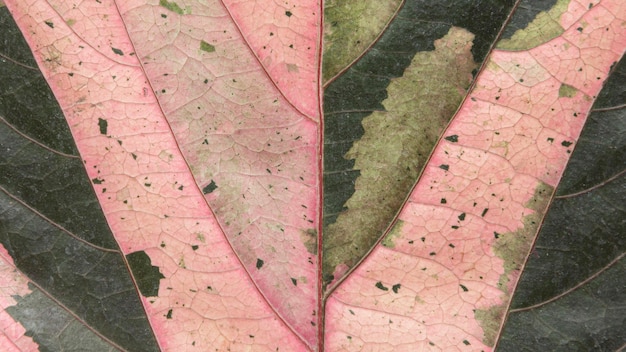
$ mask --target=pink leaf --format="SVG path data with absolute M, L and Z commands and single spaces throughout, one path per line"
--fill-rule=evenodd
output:
M 203 2 L 161 1 L 89 2 L 78 6 L 64 1 L 8 0 L 8 4 L 64 112 L 103 211 L 130 270 L 129 254 L 145 253 L 160 276 L 157 296 L 145 295 L 138 276 L 133 278 L 160 349 L 168 351 L 206 350 L 339 351 L 491 350 L 495 344 L 516 284 L 540 224 L 591 107 L 613 63 L 620 59 L 626 46 L 626 4 L 619 0 L 606 0 L 592 7 L 574 0 L 559 20 L 566 31 L 548 42 L 526 51 L 492 50 L 476 81 L 434 150 L 423 173 L 388 232 L 355 268 L 340 263 L 330 289 L 323 293 L 321 280 L 322 132 L 320 73 L 322 5 L 319 1 L 280 2 L 231 0 Z M 36 345 L 6 311 L 34 289 L 27 277 L 17 270 L 7 249 L 0 250 L 0 301 L 0 345 L 9 350 L 36 350 Z
M 490 350 L 503 319 L 520 272 L 552 194 L 560 178 L 589 111 L 613 63 L 621 58 L 626 43 L 625 4 L 617 1 L 598 4 L 588 11 L 575 1 L 570 4 L 569 12 L 562 17 L 563 35 L 533 49 L 521 52 L 493 51 L 466 100 L 436 148 L 423 174 L 387 237 L 327 300 L 325 346 L 330 350 L 418 350 L 423 349 L 460 350 L 466 347 L 479 350 Z

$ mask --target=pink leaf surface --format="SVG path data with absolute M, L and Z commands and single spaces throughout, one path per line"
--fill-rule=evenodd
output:
M 566 30 L 561 36 L 528 51 L 519 52 L 493 51 L 473 88 L 435 150 L 420 180 L 412 192 L 386 242 L 377 246 L 364 262 L 343 283 L 326 302 L 326 326 L 325 345 L 328 350 L 372 351 L 459 350 L 492 350 L 495 331 L 489 332 L 487 326 L 500 326 L 523 264 L 538 228 L 535 216 L 543 213 L 564 169 L 590 109 L 613 63 L 621 59 L 626 41 L 626 4 L 620 1 L 606 1 L 589 9 L 586 3 L 572 1 L 567 12 L 561 18 L 561 24 Z M 561 87 L 572 87 L 573 94 L 563 94 Z
M 37 59 L 67 117 L 77 144 L 108 221 L 124 254 L 144 250 L 163 275 L 158 297 L 144 297 L 144 305 L 161 348 L 176 351 L 191 343 L 198 348 L 257 345 L 272 350 L 278 345 L 294 351 L 317 343 L 317 260 L 315 235 L 317 231 L 317 124 L 285 100 L 239 36 L 239 31 L 220 2 L 207 6 L 194 5 L 184 9 L 192 14 L 180 16 L 162 6 L 128 3 L 76 8 L 65 2 L 51 4 L 41 1 L 9 4 L 13 13 L 28 34 Z M 211 18 L 212 29 L 201 24 L 198 18 Z M 215 182 L 219 191 L 200 191 Z M 219 219 L 215 216 L 201 193 L 205 193 Z M 59 24 L 53 29 L 43 23 L 47 20 Z M 239 203 L 242 198 L 251 201 L 242 209 Z M 200 159 L 207 169 L 196 168 Z
M 140 297 L 161 350 L 169 351 L 204 350 L 261 351 L 350 351 L 491 350 L 542 215 L 561 176 L 591 106 L 612 64 L 620 58 L 626 45 L 626 4 L 619 0 L 604 1 L 592 7 L 574 0 L 560 22 L 566 30 L 561 36 L 528 51 L 514 52 L 494 50 L 439 144 L 387 237 L 324 299 L 320 289 L 319 249 L 321 198 L 319 57 L 322 10 L 320 2 L 222 1 L 178 3 L 166 1 L 89 2 L 79 7 L 63 1 L 11 0 L 6 3 L 20 25 L 65 114 L 103 210 L 123 254 L 145 251 L 162 275 L 157 297 Z M 0 246 L 0 303 L 3 309 L 16 303 L 11 296 L 28 294 L 27 278 L 16 270 L 8 253 Z M 0 344 L 16 351 L 37 349 L 22 327 L 2 310 Z
M 32 292 L 28 287 L 29 279 L 16 269 L 12 259 L 4 247 L 0 244 L 0 341 L 3 351 L 11 352 L 22 351 L 37 351 L 38 347 L 31 337 L 25 335 L 26 331 L 24 327 L 13 319 L 5 309 L 9 307 L 13 306 L 17 303 L 15 299 L 16 296 L 24 296 Z

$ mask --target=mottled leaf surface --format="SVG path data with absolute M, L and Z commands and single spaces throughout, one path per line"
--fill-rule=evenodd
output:
M 563 33 L 525 51 L 494 50 L 471 91 L 434 151 L 423 175 L 411 193 L 393 228 L 380 243 L 327 300 L 327 324 L 326 345 L 334 349 L 397 349 L 483 350 L 494 347 L 515 286 L 555 188 L 561 176 L 591 107 L 612 67 L 622 56 L 626 33 L 623 17 L 626 9 L 621 2 L 606 2 L 589 6 L 573 1 L 559 18 Z M 621 305 L 617 304 L 608 318 L 606 334 L 624 323 L 610 319 L 619 316 Z M 598 297 L 600 303 L 620 296 L 608 292 Z M 617 265 L 606 274 L 612 277 L 621 267 Z M 567 329 L 570 335 L 580 334 L 578 329 Z
M 624 260 L 626 249 L 626 211 L 624 207 L 626 191 L 626 179 L 623 174 L 626 167 L 625 109 L 624 102 L 626 60 L 622 58 L 596 101 L 559 186 L 515 292 L 505 330 L 499 345 L 502 350 L 522 350 L 529 351 L 545 348 L 556 351 L 585 350 L 618 350 L 626 342 L 626 286 Z
M 155 0 L 148 2 L 13 2 L 9 5 L 35 55 L 34 61 L 4 11 L 0 61 L 0 178 L 0 346 L 8 351 L 61 350 L 233 351 L 488 350 L 562 350 L 623 349 L 623 264 L 623 64 L 617 64 L 625 48 L 624 7 L 619 1 L 390 1 L 383 10 L 374 2 L 294 2 L 247 1 L 199 2 Z M 553 200 L 553 194 L 570 155 L 574 157 Z M 605 87 L 590 116 L 589 109 L 610 73 Z M 322 47 L 326 48 L 323 69 L 319 68 Z M 48 90 L 37 67 L 41 69 L 53 93 Z M 325 78 L 323 113 L 321 76 Z M 590 122 L 578 136 L 588 114 Z

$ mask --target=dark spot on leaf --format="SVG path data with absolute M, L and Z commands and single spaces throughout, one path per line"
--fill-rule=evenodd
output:
M 425 237 L 422 237 L 420 238 L 422 242 L 425 242 Z
M 484 208 L 482 212 L 481 217 L 484 217 L 487 213 L 489 209 L 488 208 Z
M 573 143 L 574 142 L 566 141 L 562 141 L 561 145 L 565 147 L 568 147 L 572 145 Z
M 583 28 L 581 27 L 577 27 L 577 31 L 581 32 L 582 33 L 583 32 Z
M 96 178 L 92 179 L 92 182 L 95 184 L 101 184 L 105 181 L 104 180 L 99 178 Z
M 446 204 L 447 202 L 448 201 L 444 198 L 441 198 L 440 203 L 442 204 Z
M 264 265 L 264 261 L 261 259 L 257 258 L 256 267 L 258 269 L 259 269 Z
M 436 254 L 436 252 L 430 252 L 429 255 L 431 256 L 435 256 Z
M 117 48 L 111 47 L 113 48 L 111 48 L 114 53 L 118 55 L 122 56 L 124 55 L 123 51 Z
M 163 18 L 167 18 L 167 15 L 165 14 L 161 14 L 162 19 Z
M 197 245 L 192 245 L 191 248 L 192 246 L 192 250 L 194 250 L 194 251 L 198 249 L 200 247 Z
M 160 284 L 160 280 L 164 278 L 157 266 L 153 266 L 149 257 L 144 251 L 138 251 L 126 255 L 126 258 L 131 271 L 141 294 L 145 297 L 154 297 L 158 295 L 158 291 Z
M 398 293 L 398 291 L 401 287 L 401 284 L 396 284 L 392 286 L 392 290 L 394 293 Z
M 548 142 L 553 143 L 554 142 L 554 138 L 550 137 L 548 137 L 547 140 Z
M 288 11 L 286 11 L 285 14 L 287 17 L 291 17 L 292 16 L 292 12 Z
M 444 138 L 444 139 L 454 143 L 458 142 L 458 135 L 450 135 L 452 136 L 448 136 Z
M 458 217 L 458 218 L 460 221 L 464 221 L 466 216 L 466 213 L 461 213 Z
M 389 289 L 383 285 L 381 281 L 379 281 L 375 284 L 375 288 L 376 287 L 381 290 L 386 291 L 390 290 Z
M 355 315 L 354 310 L 353 312 L 350 308 L 349 311 L 352 315 Z
M 167 318 L 165 319 L 172 319 L 172 314 L 173 310 L 171 309 L 169 309 L 169 310 L 165 317 Z
M 468 292 L 468 288 L 465 286 L 461 284 L 459 285 L 464 292 Z
M 455 245 L 451 243 L 448 245 L 450 248 L 455 248 Z
M 214 180 L 210 180 L 212 181 L 206 186 L 202 189 L 203 194 L 207 194 L 211 193 L 216 189 L 218 188 Z
M 98 119 L 98 123 L 99 129 L 101 134 L 106 135 L 107 133 L 108 128 L 108 124 L 107 120 L 100 118 Z
M 45 21 L 45 24 L 49 26 L 50 28 L 54 28 L 54 23 L 50 21 Z
M 454 225 L 450 227 L 453 229 L 457 229 L 460 227 L 458 226 Z
M 443 164 L 438 167 L 444 170 L 447 171 L 449 170 L 449 165 L 445 164 Z
M 500 236 L 500 234 L 496 232 L 494 232 L 494 238 L 498 239 Z
M 293 278 L 291 278 L 291 281 L 294 286 L 297 286 L 297 279 Z
M 466 345 L 470 345 L 470 342 L 466 340 L 463 340 L 463 343 Z

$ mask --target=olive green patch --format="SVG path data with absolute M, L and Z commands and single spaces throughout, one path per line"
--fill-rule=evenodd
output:
M 215 52 L 215 46 L 212 45 L 208 43 L 203 40 L 201 40 L 200 47 L 201 50 L 207 52 Z
M 323 277 L 331 277 L 336 267 L 341 264 L 351 267 L 374 245 L 387 228 L 402 205 L 425 164 L 444 128 L 456 111 L 471 82 L 473 69 L 477 67 L 471 52 L 474 35 L 463 29 L 453 26 L 447 35 L 435 41 L 435 50 L 417 53 L 402 77 L 392 79 L 387 89 L 388 98 L 382 102 L 386 111 L 373 113 L 361 121 L 365 132 L 362 139 L 355 142 L 344 158 L 356 159 L 354 169 L 361 172 L 355 183 L 355 192 L 345 205 L 347 210 L 338 216 L 336 222 L 324 227 L 324 250 Z M 384 243 L 391 244 L 391 238 Z
M 548 11 L 540 12 L 530 24 L 524 29 L 517 30 L 511 38 L 499 40 L 496 46 L 497 49 L 517 51 L 528 50 L 547 42 L 557 37 L 563 33 L 564 29 L 560 23 L 560 17 L 567 11 L 570 0 L 558 0 L 556 4 Z
M 395 239 L 399 237 L 400 237 L 401 233 L 402 225 L 403 227 L 404 223 L 402 220 L 398 220 L 394 225 L 391 230 L 383 239 L 381 243 L 384 246 L 390 248 L 394 248 L 395 246 Z
M 318 244 L 317 237 L 318 233 L 316 229 L 311 228 L 301 232 L 301 233 L 300 237 L 305 247 L 310 254 L 317 255 L 318 249 L 318 247 L 317 242 Z
M 493 249 L 495 255 L 504 260 L 504 273 L 500 276 L 498 284 L 499 289 L 503 292 L 503 304 L 485 309 L 475 311 L 475 317 L 483 329 L 484 335 L 483 342 L 487 345 L 492 347 L 495 343 L 495 339 L 503 320 L 503 314 L 510 301 L 512 292 L 509 292 L 509 282 L 513 272 L 521 270 L 528 256 L 548 207 L 553 195 L 554 191 L 553 187 L 542 182 L 540 182 L 536 188 L 533 197 L 524 205 L 528 209 L 534 210 L 535 212 L 524 217 L 523 220 L 523 227 L 513 232 L 501 234 L 497 234 Z
M 326 0 L 324 4 L 324 20 L 325 24 L 324 33 L 323 76 L 324 83 L 336 75 L 358 57 L 374 42 L 394 16 L 402 4 L 402 0 L 379 1 L 375 0 Z
M 578 91 L 579 90 L 574 87 L 566 84 L 562 84 L 559 89 L 559 97 L 566 97 L 571 98 L 575 96 Z
M 497 305 L 484 310 L 480 309 L 476 309 L 474 312 L 474 317 L 479 323 L 483 330 L 483 337 L 482 341 L 485 345 L 490 346 L 494 346 L 496 341 L 496 337 L 503 319 L 505 310 L 505 305 Z
M 187 12 L 183 9 L 175 2 L 174 1 L 170 2 L 166 0 L 160 0 L 159 5 L 171 11 L 181 15 L 185 14 L 189 13 Z

